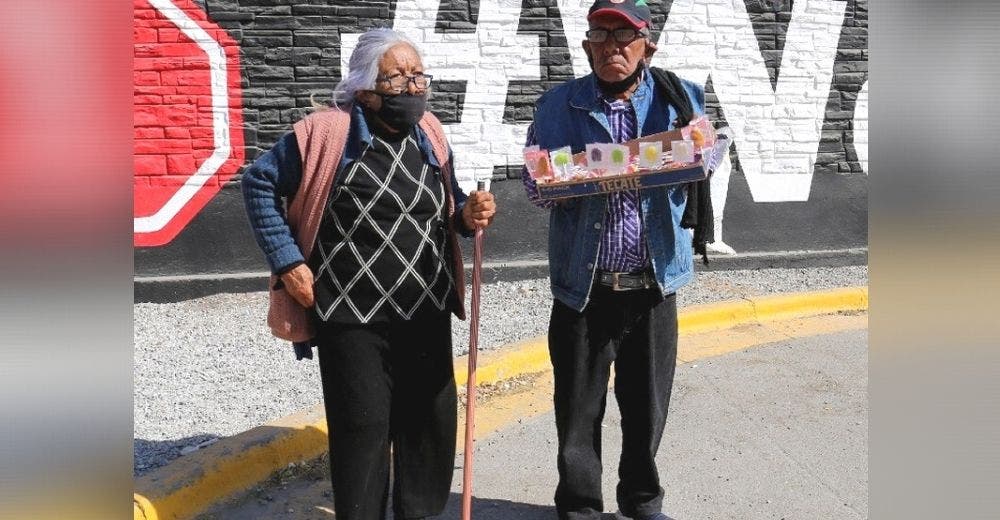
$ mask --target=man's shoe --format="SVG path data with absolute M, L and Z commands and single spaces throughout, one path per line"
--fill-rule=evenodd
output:
M 661 512 L 659 512 L 642 518 L 641 520 L 674 520 L 674 519 Z

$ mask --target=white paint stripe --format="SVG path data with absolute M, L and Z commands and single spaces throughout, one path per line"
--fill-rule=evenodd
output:
M 869 82 L 865 81 L 856 99 L 855 113 L 853 123 L 853 138 L 852 142 L 857 156 L 858 161 L 867 176 L 869 172 Z
M 151 233 L 163 229 L 219 169 L 231 155 L 230 126 L 228 106 L 228 73 L 226 55 L 222 46 L 184 12 L 169 0 L 149 0 L 150 5 L 164 15 L 188 37 L 199 46 L 209 59 L 212 96 L 213 128 L 215 149 L 213 153 L 198 169 L 158 211 L 152 215 L 143 217 L 134 217 L 134 233 Z

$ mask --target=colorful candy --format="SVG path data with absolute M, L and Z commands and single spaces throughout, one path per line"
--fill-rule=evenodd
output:
M 640 153 L 639 156 L 639 166 L 644 169 L 653 169 L 658 167 L 662 162 L 662 143 L 658 141 L 653 142 L 643 142 L 639 144 Z
M 550 156 L 555 176 L 559 180 L 566 180 L 571 178 L 574 173 L 573 168 L 572 151 L 570 147 L 566 146 L 550 152 Z

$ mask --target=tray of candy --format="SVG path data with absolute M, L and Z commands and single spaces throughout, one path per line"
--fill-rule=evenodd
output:
M 525 167 L 536 183 L 541 199 L 559 199 L 603 194 L 617 191 L 643 189 L 694 182 L 706 179 L 721 162 L 731 143 L 729 128 L 715 130 L 705 117 L 694 120 L 688 127 L 641 137 L 619 144 L 597 143 L 587 145 L 585 150 L 574 154 L 568 146 L 551 151 L 531 147 L 524 149 Z

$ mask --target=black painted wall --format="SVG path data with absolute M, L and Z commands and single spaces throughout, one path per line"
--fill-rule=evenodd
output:
M 199 2 L 213 21 L 224 27 L 241 46 L 246 155 L 250 162 L 309 110 L 312 93 L 327 98 L 340 73 L 340 33 L 392 25 L 396 2 L 291 0 L 207 0 Z M 841 33 L 810 199 L 806 202 L 753 203 L 735 155 L 727 205 L 724 240 L 740 252 L 770 252 L 862 248 L 867 246 L 867 182 L 853 146 L 852 120 L 858 92 L 867 78 L 867 1 L 849 1 Z M 267 268 L 251 237 L 243 212 L 237 179 L 223 189 L 177 238 L 164 247 L 135 249 L 136 276 L 260 272 Z M 525 0 L 522 4 L 518 33 L 538 36 L 541 47 L 540 66 L 541 81 L 513 81 L 509 87 L 505 107 L 505 121 L 531 121 L 533 103 L 544 90 L 572 77 L 569 50 L 555 0 Z M 499 198 L 501 212 L 490 234 L 490 261 L 545 259 L 546 215 L 525 201 L 516 169 L 495 168 L 493 189 Z M 792 2 L 746 0 L 758 42 L 773 83 L 777 79 Z M 440 32 L 475 33 L 479 2 L 442 1 L 435 29 Z M 465 82 L 436 82 L 431 109 L 446 123 L 459 121 L 464 98 Z M 650 1 L 656 38 L 672 2 Z M 706 88 L 709 111 L 716 120 L 725 121 L 709 82 Z

